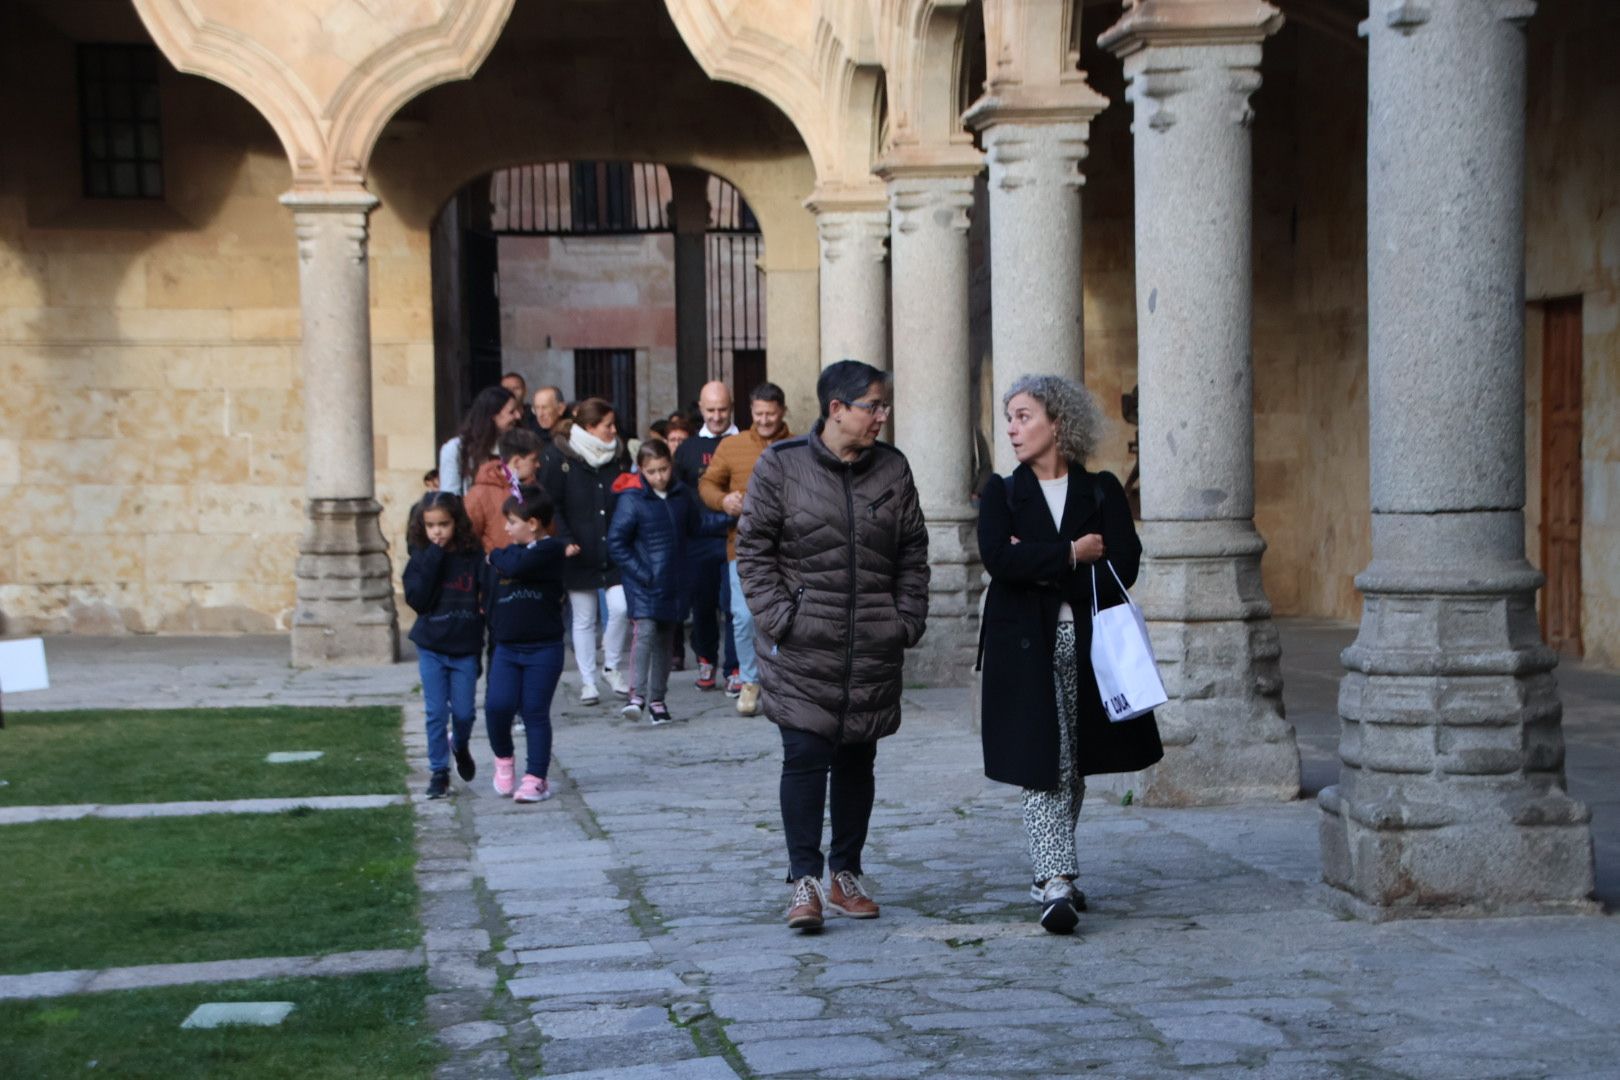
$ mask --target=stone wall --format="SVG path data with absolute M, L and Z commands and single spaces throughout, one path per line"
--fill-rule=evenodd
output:
M 303 521 L 298 286 L 290 217 L 274 200 L 290 183 L 286 159 L 269 129 L 251 108 L 220 86 L 167 72 L 162 83 L 168 198 L 160 202 L 96 202 L 81 198 L 73 43 L 53 26 L 14 6 L 5 15 L 0 143 L 30 152 L 8 154 L 0 172 L 0 501 L 6 506 L 6 543 L 0 546 L 0 608 L 6 631 L 115 631 L 264 630 L 285 626 L 292 602 L 291 570 Z
M 577 399 L 573 349 L 634 349 L 637 353 L 635 432 L 645 434 L 649 421 L 669 414 L 676 406 L 675 370 L 676 338 L 673 234 L 615 237 L 502 237 L 499 246 L 502 352 L 505 368 L 522 372 L 530 388 L 557 384 L 570 400 Z
M 1290 22 L 1265 45 L 1262 88 L 1253 96 L 1255 224 L 1254 281 L 1256 525 L 1269 546 L 1262 562 L 1264 586 L 1277 614 L 1353 619 L 1360 615 L 1360 597 L 1352 581 L 1370 559 L 1366 323 L 1366 56 L 1361 40 Z

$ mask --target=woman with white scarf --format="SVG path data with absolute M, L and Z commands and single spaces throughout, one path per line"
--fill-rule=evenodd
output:
M 606 590 L 607 619 L 603 643 L 603 677 L 614 694 L 627 697 L 630 688 L 620 666 L 626 660 L 629 624 L 619 570 L 608 553 L 606 538 L 616 502 L 615 482 L 625 470 L 614 410 L 607 401 L 593 397 L 580 403 L 573 412 L 575 421 L 566 441 L 554 441 L 543 460 L 541 481 L 553 501 L 557 537 L 569 547 L 563 574 L 572 609 L 572 640 L 582 686 L 580 704 L 593 705 L 600 701 L 597 666 L 598 590 Z

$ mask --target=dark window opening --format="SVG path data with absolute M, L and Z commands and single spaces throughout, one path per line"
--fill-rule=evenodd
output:
M 613 406 L 620 436 L 627 439 L 636 436 L 637 405 L 635 369 L 635 351 L 630 349 L 575 349 L 574 353 L 575 373 L 575 398 L 580 401 L 593 397 L 603 398 Z
M 573 227 L 576 232 L 623 232 L 636 230 L 635 197 L 635 170 L 631 164 L 611 162 L 575 162 L 572 166 L 571 196 Z
M 160 199 L 164 193 L 157 50 L 151 45 L 122 45 L 88 44 L 78 46 L 78 64 L 84 195 L 91 198 Z
M 767 380 L 765 349 L 737 349 L 732 352 L 733 375 L 734 421 L 739 430 L 745 430 L 751 427 L 752 419 L 751 414 L 752 404 L 750 397 L 753 390 Z

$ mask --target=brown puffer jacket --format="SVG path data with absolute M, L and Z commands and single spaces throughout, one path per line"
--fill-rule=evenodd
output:
M 925 630 L 930 576 L 925 525 L 913 479 L 903 453 L 879 443 L 848 463 L 835 456 L 822 441 L 819 422 L 811 435 L 772 444 L 755 465 L 737 535 L 738 571 L 755 625 L 765 715 L 780 726 L 810 731 L 839 743 L 870 742 L 893 733 L 899 727 L 904 649 L 918 643 Z

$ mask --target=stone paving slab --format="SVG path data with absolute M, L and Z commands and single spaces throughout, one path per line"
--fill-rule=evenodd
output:
M 557 1080 L 737 1080 L 738 1074 L 722 1058 L 709 1057 L 691 1059 L 676 1063 L 616 1068 L 596 1069 L 559 1074 L 549 1074 Z
M 192 963 L 133 966 L 95 970 L 76 970 L 0 976 L 0 1000 L 37 999 L 98 992 L 193 984 L 216 983 L 288 977 L 345 975 L 402 970 L 422 966 L 425 957 L 421 949 L 400 950 L 367 950 L 313 956 L 252 958 Z
M 113 819 L 140 819 L 199 816 L 219 814 L 274 814 L 296 809 L 335 810 L 380 808 L 409 802 L 409 796 L 393 794 L 371 795 L 307 796 L 297 797 L 152 803 L 86 804 L 0 807 L 0 825 L 92 818 Z

